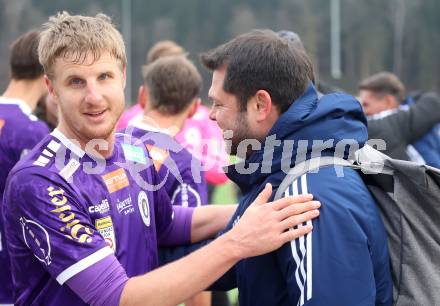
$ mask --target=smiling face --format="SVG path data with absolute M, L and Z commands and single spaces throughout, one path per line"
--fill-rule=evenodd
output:
M 213 71 L 212 84 L 209 91 L 209 97 L 213 103 L 210 115 L 210 119 L 216 121 L 218 125 L 223 132 L 230 130 L 233 134 L 231 140 L 231 154 L 236 156 L 238 147 L 241 141 L 248 138 L 256 138 L 251 135 L 251 129 L 249 128 L 248 113 L 249 112 L 240 110 L 238 100 L 234 95 L 227 92 L 223 89 L 223 85 L 226 72 L 226 68 Z
M 107 52 L 102 52 L 100 58 L 94 61 L 93 56 L 89 53 L 83 63 L 74 63 L 72 58 L 59 57 L 55 61 L 53 67 L 53 76 L 50 80 L 46 79 L 50 94 L 58 105 L 60 117 L 58 127 L 68 138 L 77 139 L 82 145 L 93 139 L 100 139 L 109 140 L 113 135 L 117 121 L 122 113 L 124 108 L 125 69 L 120 62 Z

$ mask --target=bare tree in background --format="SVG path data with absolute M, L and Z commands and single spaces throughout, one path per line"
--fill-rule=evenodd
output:
M 390 2 L 392 14 L 393 22 L 394 41 L 393 48 L 393 72 L 397 75 L 401 76 L 403 67 L 403 47 L 404 29 L 405 23 L 406 5 L 405 0 L 394 0 Z
M 0 59 L 9 59 L 9 46 L 14 39 L 20 34 L 20 25 L 22 21 L 25 9 L 29 6 L 28 1 L 24 0 L 16 0 L 12 1 L 4 0 L 0 0 L 0 7 L 2 12 L 0 16 L 0 29 L 2 29 L 0 32 Z M 9 71 L 9 66 L 7 60 L 0 60 L 0 71 L 7 72 L 0 74 L 2 76 L 8 75 Z M 9 77 L 2 77 L 0 81 L 0 95 L 7 83 Z

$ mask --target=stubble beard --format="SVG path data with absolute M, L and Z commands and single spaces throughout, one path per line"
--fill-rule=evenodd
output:
M 231 155 L 234 155 L 240 158 L 245 159 L 251 155 L 253 151 L 249 145 L 244 151 L 242 147 L 241 150 L 238 150 L 241 142 L 247 139 L 256 139 L 256 137 L 249 127 L 248 120 L 247 122 L 246 112 L 240 112 L 237 117 L 236 126 L 235 130 L 233 130 L 233 134 L 231 140 Z

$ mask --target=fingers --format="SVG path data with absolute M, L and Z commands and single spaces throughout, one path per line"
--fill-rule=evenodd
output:
M 298 195 L 285 197 L 275 201 L 271 204 L 275 210 L 280 210 L 292 204 L 299 203 L 307 202 L 312 200 L 314 195 L 310 194 L 305 194 L 303 195 Z
M 302 224 L 308 221 L 318 217 L 320 213 L 319 212 L 318 210 L 313 210 L 301 214 L 290 216 L 292 217 L 287 218 L 281 222 L 280 223 L 281 228 L 283 231 L 291 228 L 300 224 Z
M 257 206 L 260 205 L 267 203 L 272 193 L 272 185 L 269 183 L 267 183 L 264 188 L 257 197 L 253 203 L 253 205 Z
M 293 204 L 289 206 L 287 206 L 280 210 L 276 212 L 278 219 L 279 220 L 283 220 L 289 217 L 296 215 L 301 214 L 307 211 L 311 211 L 317 209 L 322 205 L 319 201 L 311 201 L 309 202 L 301 203 L 297 204 Z
M 289 242 L 307 234 L 311 232 L 313 228 L 314 227 L 310 224 L 307 225 L 303 226 L 302 226 L 295 229 L 291 229 L 282 233 L 280 238 L 281 238 L 283 244 Z

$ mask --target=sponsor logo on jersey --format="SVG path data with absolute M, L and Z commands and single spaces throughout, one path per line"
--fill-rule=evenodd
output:
M 63 225 L 60 227 L 60 231 L 68 238 L 76 241 L 80 243 L 91 243 L 92 241 L 93 230 L 87 226 L 82 224 L 73 211 L 72 213 L 71 207 L 68 203 L 67 199 L 64 195 L 64 190 L 60 188 L 56 189 L 52 186 L 47 188 L 48 194 L 50 201 L 55 208 L 50 211 L 56 215 Z
M 48 266 L 52 263 L 51 252 L 50 239 L 47 230 L 36 222 L 25 218 L 21 216 L 20 221 L 22 228 L 22 232 L 25 244 L 33 253 L 36 258 Z
M 113 224 L 112 219 L 110 216 L 98 219 L 95 220 L 95 227 L 103 238 L 109 247 L 115 252 L 116 250 L 116 246 L 115 233 Z
M 120 168 L 116 170 L 106 174 L 102 176 L 102 177 L 107 188 L 110 193 L 112 193 L 119 190 L 129 186 L 129 183 L 128 178 L 124 169 Z
M 107 199 L 103 199 L 100 204 L 89 206 L 88 211 L 89 209 L 89 213 L 96 213 L 103 214 L 107 213 L 110 209 L 110 207 L 109 203 Z
M 150 144 L 146 144 L 146 147 L 149 152 L 151 157 L 153 161 L 154 166 L 156 170 L 158 172 L 165 161 L 169 156 L 169 151 Z
M 130 195 L 129 197 L 121 201 L 118 200 L 116 204 L 118 212 L 118 213 L 126 215 L 134 212 L 134 208 L 132 204 L 132 199 Z
M 148 200 L 146 193 L 143 191 L 141 191 L 138 195 L 138 207 L 143 221 L 146 226 L 149 227 L 151 222 L 150 217 L 149 203 Z
M 4 128 L 5 122 L 5 121 L 0 119 L 0 136 L 1 134 L 3 126 Z
M 122 146 L 126 160 L 137 162 L 145 165 L 146 163 L 146 158 L 143 149 L 140 147 L 135 146 L 127 144 L 123 144 Z
M 178 187 L 173 194 L 171 200 L 172 205 L 177 205 L 185 207 L 188 207 L 190 202 L 195 204 L 196 207 L 201 206 L 201 199 L 199 193 L 191 186 L 185 183 L 182 184 L 178 186 Z

